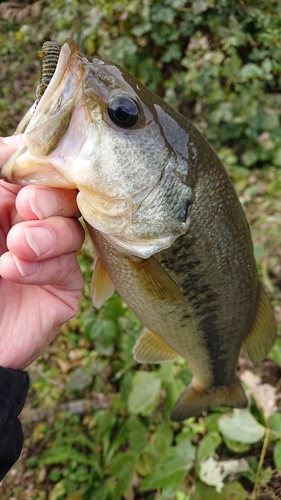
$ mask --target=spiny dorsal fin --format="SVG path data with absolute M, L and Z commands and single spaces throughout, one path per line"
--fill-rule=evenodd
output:
M 243 408 L 247 408 L 247 399 L 239 379 L 235 379 L 231 384 L 221 387 L 205 388 L 196 389 L 191 382 L 179 398 L 172 410 L 171 417 L 171 421 L 180 421 L 195 416 L 199 416 L 204 411 L 208 411 L 213 408 L 218 407 Z
M 140 363 L 160 363 L 169 361 L 173 361 L 180 358 L 180 354 L 175 351 L 166 344 L 155 334 L 149 330 L 145 330 L 137 341 L 135 345 L 133 350 L 134 358 Z
M 275 342 L 277 333 L 277 326 L 272 307 L 264 290 L 260 286 L 260 296 L 257 316 L 251 329 L 245 338 L 243 344 L 243 346 L 252 362 L 259 362 L 266 357 Z
M 91 294 L 93 303 L 95 307 L 100 308 L 106 300 L 110 298 L 114 292 L 115 287 L 104 265 L 99 256 L 95 260 L 94 268 L 91 281 Z
M 147 259 L 135 260 L 128 259 L 133 272 L 137 275 L 138 280 L 146 292 L 159 300 L 181 303 L 183 302 L 183 297 L 178 287 L 171 277 L 167 273 L 158 261 L 153 256 Z

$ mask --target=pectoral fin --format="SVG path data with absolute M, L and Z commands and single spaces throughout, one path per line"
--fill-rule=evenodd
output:
M 96 259 L 92 276 L 91 283 L 91 294 L 93 303 L 95 307 L 100 308 L 106 300 L 110 298 L 114 292 L 115 287 L 104 265 L 99 256 Z
M 175 351 L 164 343 L 158 336 L 149 330 L 145 330 L 136 343 L 134 347 L 133 352 L 135 359 L 140 363 L 160 363 L 169 361 L 173 361 L 180 358 L 180 354 Z
M 146 292 L 150 295 L 157 298 L 159 300 L 168 301 L 178 303 L 182 303 L 183 299 L 182 295 L 178 287 L 171 277 L 167 273 L 158 261 L 153 256 L 147 259 L 135 260 L 128 259 L 133 272 L 137 275 L 138 280 Z
M 274 344 L 276 339 L 277 331 L 277 326 L 272 307 L 264 290 L 260 286 L 260 297 L 257 315 L 254 323 L 250 331 L 247 335 L 244 340 L 243 346 L 252 362 L 258 362 L 265 358 Z
M 235 379 L 233 383 L 227 386 L 207 389 L 204 388 L 198 389 L 194 387 L 192 382 L 189 384 L 176 403 L 172 411 L 171 416 L 171 421 L 180 421 L 195 416 L 199 416 L 204 411 L 208 411 L 213 408 L 218 407 L 243 408 L 247 407 L 247 399 L 239 379 Z

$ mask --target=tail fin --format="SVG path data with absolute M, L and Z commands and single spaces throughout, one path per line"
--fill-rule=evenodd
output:
M 226 407 L 245 408 L 247 405 L 247 398 L 238 377 L 232 384 L 222 387 L 198 390 L 193 386 L 192 382 L 189 384 L 176 403 L 171 414 L 171 420 L 176 421 L 180 421 L 195 416 L 199 416 L 203 411 L 207 411 L 214 407 Z

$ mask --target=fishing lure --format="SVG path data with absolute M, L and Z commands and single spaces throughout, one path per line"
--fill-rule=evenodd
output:
M 61 46 L 57 42 L 51 41 L 46 41 L 43 45 L 41 50 L 37 54 L 42 60 L 42 73 L 41 80 L 39 84 L 36 89 L 36 99 L 38 104 L 50 82 L 50 81 L 53 76 L 56 69 L 57 64 L 59 57 Z
M 33 105 L 26 114 L 20 122 L 14 134 L 23 134 L 25 131 L 39 103 L 39 102 L 48 86 L 55 72 L 57 65 L 61 48 L 61 47 L 57 42 L 51 41 L 46 41 L 43 45 L 41 50 L 37 54 L 42 60 L 42 73 L 41 80 L 39 84 L 36 89 L 35 96 L 36 94 L 36 99 Z

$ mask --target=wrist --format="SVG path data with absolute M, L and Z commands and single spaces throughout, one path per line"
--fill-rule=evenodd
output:
M 22 366 L 19 361 L 18 363 L 17 360 L 17 356 L 15 356 L 15 352 L 10 351 L 9 349 L 5 348 L 5 350 L 1 352 L 0 357 L 0 370 L 2 369 L 1 368 L 14 371 L 23 369 L 22 368 Z

